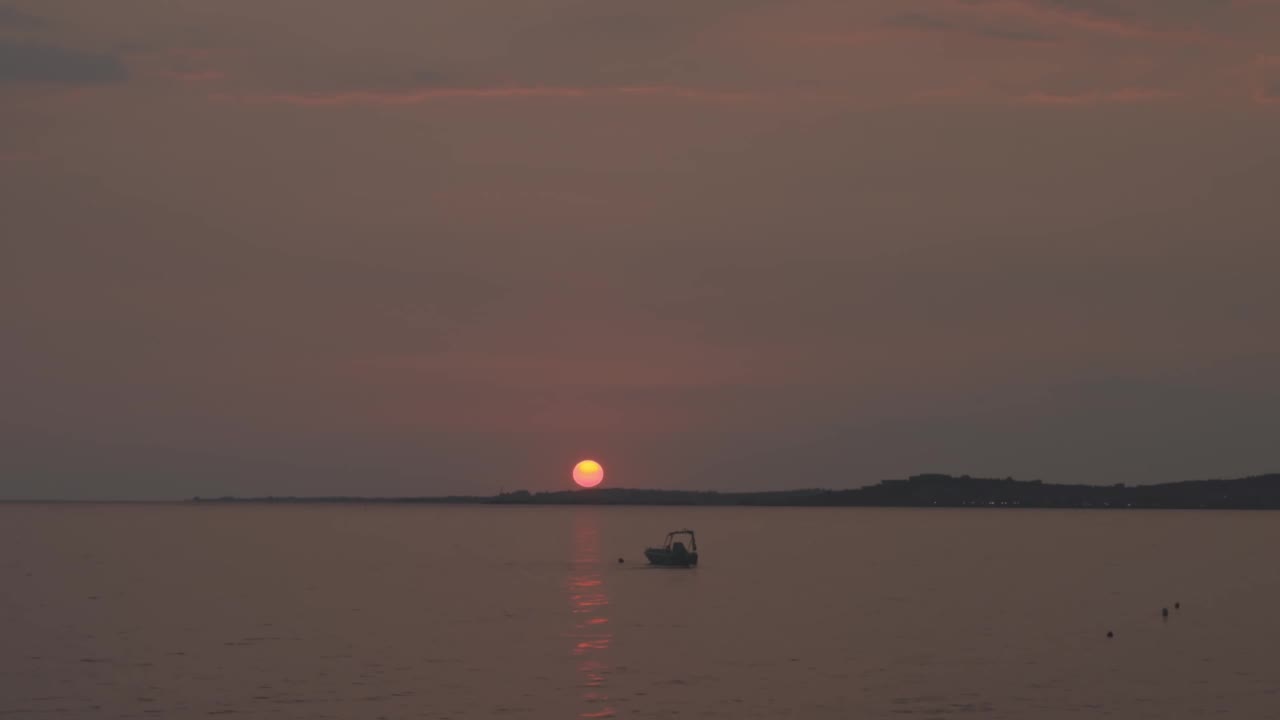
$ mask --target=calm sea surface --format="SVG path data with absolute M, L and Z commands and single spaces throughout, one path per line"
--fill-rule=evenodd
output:
M 23 718 L 491 718 L 839 718 L 1280 717 L 1280 513 L 986 510 L 549 508 L 371 506 L 0 505 L 0 716 Z M 640 551 L 684 525 L 697 530 L 703 565 L 695 570 L 647 569 Z

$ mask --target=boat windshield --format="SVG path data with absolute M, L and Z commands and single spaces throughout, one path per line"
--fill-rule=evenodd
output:
M 697 550 L 696 539 L 693 532 L 689 531 L 676 531 L 668 534 L 665 545 L 667 549 L 674 549 L 677 543 L 683 545 L 686 550 L 696 552 Z

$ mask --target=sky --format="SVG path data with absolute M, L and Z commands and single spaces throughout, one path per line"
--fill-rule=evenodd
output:
M 1096 484 L 1242 476 L 1280 469 L 1280 0 L 468 0 L 169 0 L 0 0 L 0 498 L 159 499 L 223 495 L 421 495 L 567 488 L 577 459 L 597 458 L 611 486 L 710 489 L 850 487 L 927 471 Z

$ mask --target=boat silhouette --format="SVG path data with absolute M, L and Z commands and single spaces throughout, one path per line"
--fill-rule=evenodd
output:
M 696 538 L 694 531 L 686 529 L 669 532 L 662 547 L 650 547 L 645 550 L 645 556 L 652 565 L 679 567 L 695 567 L 698 562 L 698 556 Z M 688 547 L 683 541 L 676 539 L 688 535 Z

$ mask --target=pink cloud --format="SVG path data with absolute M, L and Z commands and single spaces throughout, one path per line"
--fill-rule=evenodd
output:
M 1255 60 L 1254 67 L 1244 72 L 1254 75 L 1253 88 L 1251 97 L 1255 103 L 1263 106 L 1280 107 L 1280 56 L 1260 55 Z
M 649 86 L 588 87 L 550 86 L 510 86 L 455 88 L 427 88 L 398 91 L 368 91 L 362 90 L 327 93 L 274 93 L 258 95 L 217 95 L 212 99 L 247 103 L 282 104 L 305 107 L 380 106 L 408 106 L 440 101 L 463 100 L 581 99 L 604 98 L 668 98 L 707 102 L 749 102 L 769 99 L 761 93 L 702 89 L 678 86 L 653 85 Z
M 370 107 L 408 107 L 434 102 L 523 100 L 527 99 L 580 100 L 615 98 L 660 98 L 719 103 L 745 103 L 774 101 L 823 102 L 850 104 L 866 107 L 900 104 L 957 101 L 1005 102 L 1011 99 L 1019 104 L 1064 107 L 1109 104 L 1156 102 L 1180 97 L 1182 93 L 1152 88 L 1130 88 L 1069 94 L 1038 92 L 1012 96 L 995 90 L 987 84 L 969 82 L 954 86 L 922 90 L 896 100 L 886 99 L 875 102 L 866 97 L 843 93 L 772 93 L 705 90 L 675 86 L 569 87 L 559 86 L 447 88 L 396 91 L 352 91 L 332 93 L 275 93 L 252 95 L 214 94 L 209 99 L 220 102 L 286 105 L 311 108 Z
M 805 32 L 788 33 L 777 35 L 787 45 L 804 48 L 880 45 L 913 40 L 936 42 L 939 37 L 948 36 L 978 43 L 1006 43 L 1018 45 L 1047 47 L 1057 45 L 1058 41 L 1052 38 L 1030 35 L 987 33 L 976 29 L 957 26 L 945 27 L 880 26 L 841 31 Z
M 1107 104 L 1146 103 L 1167 100 L 1179 97 L 1179 93 L 1159 89 L 1141 88 L 1125 88 L 1111 91 L 1095 91 L 1072 94 L 1037 92 L 1024 95 L 1017 99 L 1020 104 L 1054 107 L 1066 107 L 1093 106 Z
M 380 412 L 387 421 L 420 426 L 439 424 L 454 428 L 483 429 L 595 429 L 666 431 L 721 424 L 733 411 L 695 402 L 704 391 L 734 387 L 777 388 L 791 384 L 791 368 L 808 360 L 804 355 L 783 350 L 767 351 L 726 348 L 664 337 L 592 342 L 591 354 L 545 347 L 528 349 L 494 347 L 451 350 L 424 354 L 366 356 L 352 359 L 346 370 L 354 377 L 373 383 L 390 382 L 396 393 L 387 397 Z M 672 401 L 687 396 L 690 402 Z
M 156 51 L 142 51 L 131 53 L 128 58 L 128 64 L 135 74 L 148 77 L 159 78 L 194 84 L 226 80 L 229 74 L 218 66 L 226 67 L 229 53 L 201 48 L 170 48 Z M 217 67 L 212 63 L 218 60 Z
M 990 19 L 1009 19 L 1022 21 L 1041 26 L 1061 28 L 1121 38 L 1140 39 L 1158 39 L 1190 43 L 1204 43 L 1212 40 L 1211 36 L 1194 29 L 1169 29 L 1161 28 L 1139 21 L 1100 15 L 1081 10 L 1070 9 L 1031 0 L 984 0 L 980 2 L 961 0 L 944 0 L 945 6 L 958 13 L 976 15 Z
M 406 372 L 427 376 L 446 377 L 456 384 L 475 383 L 488 386 L 537 388 L 551 386 L 568 386 L 592 388 L 641 389 L 715 387 L 738 384 L 757 384 L 776 379 L 778 358 L 694 344 L 669 344 L 659 353 L 636 344 L 624 350 L 608 351 L 589 359 L 547 351 L 448 351 L 424 355 L 391 355 L 362 358 L 353 363 L 354 367 L 383 372 Z
M 200 70 L 198 71 L 161 71 L 159 74 L 164 77 L 192 83 L 204 82 L 222 80 L 226 78 L 226 73 L 216 70 Z

